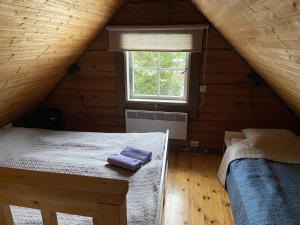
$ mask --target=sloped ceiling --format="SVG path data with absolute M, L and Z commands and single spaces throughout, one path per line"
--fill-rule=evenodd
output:
M 300 116 L 300 0 L 192 0 L 198 8 L 214 25 L 259 74 L 263 77 L 281 98 Z
M 0 5 L 0 125 L 7 123 L 44 99 L 44 98 L 66 72 L 67 68 L 74 62 L 86 48 L 89 43 L 118 9 L 123 0 L 52 0 L 43 1 L 37 0 L 1 0 Z
M 70 64 L 76 61 L 83 51 L 98 32 L 119 8 L 125 0 L 49 0 L 45 1 L 33 0 L 3 0 L 0 4 L 0 118 L 0 126 L 12 120 L 30 108 L 40 103 L 66 72 Z M 238 51 L 300 117 L 300 0 L 192 0 L 204 15 L 210 20 Z

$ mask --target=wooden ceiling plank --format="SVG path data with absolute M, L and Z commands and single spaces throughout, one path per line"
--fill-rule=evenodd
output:
M 236 49 L 249 63 L 270 85 L 295 112 L 300 118 L 300 22 L 300 0 L 254 0 L 250 1 L 244 0 L 234 0 L 228 1 L 224 0 L 216 1 L 218 0 L 210 1 L 192 0 L 198 8 L 216 27 Z

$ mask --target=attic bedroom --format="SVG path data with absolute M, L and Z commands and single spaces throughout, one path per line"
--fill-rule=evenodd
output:
M 293 225 L 300 224 L 300 64 L 300 1 L 296 0 L 211 0 L 45 0 L 2 0 L 0 4 L 0 94 L 0 225 L 208 225 Z

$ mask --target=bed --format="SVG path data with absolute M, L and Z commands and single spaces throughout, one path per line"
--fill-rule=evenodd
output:
M 288 135 L 283 138 L 275 131 L 275 135 L 264 137 L 260 137 L 261 139 L 257 141 L 257 137 L 253 138 L 245 136 L 241 133 L 236 133 L 236 137 L 232 136 L 231 141 L 227 141 L 227 149 L 224 155 L 218 174 L 220 180 L 226 187 L 231 204 L 235 225 L 281 225 L 286 224 L 293 225 L 300 224 L 300 146 L 299 137 Z M 255 129 L 249 129 L 253 133 Z M 279 133 L 286 132 L 281 130 Z M 274 138 L 276 143 L 272 142 Z
M 30 224 L 39 225 L 89 225 L 93 224 L 118 225 L 137 225 L 162 224 L 163 215 L 165 180 L 167 169 L 167 153 L 168 133 L 129 133 L 115 134 L 84 132 L 53 131 L 39 129 L 17 128 L 1 128 L 0 133 L 0 224 L 15 225 L 26 225 Z M 135 173 L 111 166 L 106 163 L 107 157 L 114 153 L 118 153 L 127 146 L 151 150 L 153 154 L 152 160 Z

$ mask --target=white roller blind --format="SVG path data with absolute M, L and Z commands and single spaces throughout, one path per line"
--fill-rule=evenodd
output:
M 204 30 L 209 27 L 206 25 L 181 25 L 171 26 L 110 26 L 106 28 L 109 32 L 109 50 L 112 51 L 172 51 L 197 52 L 201 51 L 202 47 L 202 39 Z

